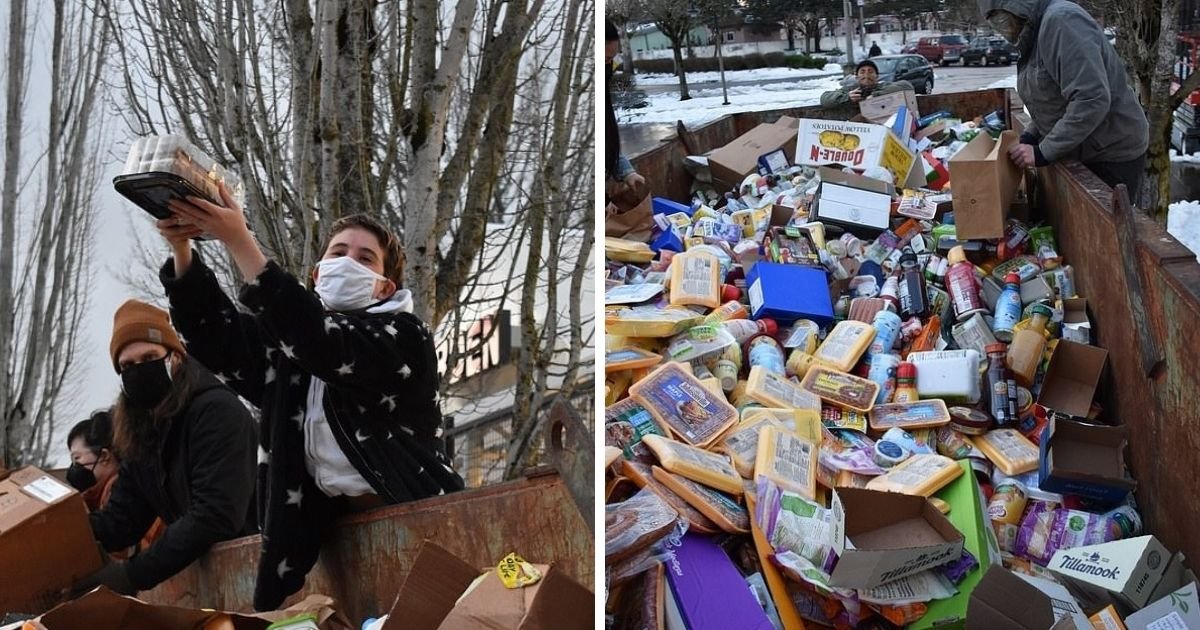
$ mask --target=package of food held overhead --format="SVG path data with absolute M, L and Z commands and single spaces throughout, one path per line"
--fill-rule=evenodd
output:
M 910 457 L 887 472 L 867 483 L 867 489 L 929 497 L 961 475 L 963 471 L 957 462 L 941 455 L 919 454 Z
M 883 431 L 896 427 L 907 429 L 932 428 L 945 425 L 950 422 L 951 417 L 944 402 L 938 398 L 907 403 L 896 403 L 877 405 L 872 409 L 869 415 L 870 426 L 872 430 Z
M 167 204 L 169 200 L 193 196 L 221 204 L 220 184 L 224 182 L 235 201 L 241 206 L 244 201 L 244 188 L 240 177 L 222 166 L 181 136 L 176 135 L 145 136 L 134 141 L 121 174 L 114 178 L 113 183 L 116 190 L 156 218 L 163 219 L 171 217 L 172 213 Z
M 733 495 L 740 495 L 743 491 L 743 480 L 732 465 L 728 457 L 658 436 L 645 436 L 644 443 L 655 453 L 663 469 Z
M 869 380 L 836 371 L 824 366 L 814 365 L 808 372 L 801 383 L 801 388 L 832 404 L 865 413 L 870 411 L 878 394 L 879 385 Z
M 706 447 L 738 421 L 738 411 L 722 397 L 707 389 L 700 380 L 688 373 L 681 364 L 672 362 L 660 367 L 630 388 L 630 396 L 645 407 L 655 418 L 657 422 L 689 444 Z

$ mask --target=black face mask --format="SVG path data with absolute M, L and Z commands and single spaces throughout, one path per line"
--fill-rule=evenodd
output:
M 77 462 L 73 462 L 67 470 L 66 475 L 67 480 L 70 485 L 80 492 L 84 492 L 96 484 L 97 480 L 94 474 L 94 468 L 98 463 L 98 459 L 89 466 L 81 464 Z
M 122 388 L 126 396 L 133 405 L 147 411 L 153 409 L 166 398 L 172 388 L 172 379 L 166 361 L 166 357 L 156 360 L 130 365 L 121 372 Z

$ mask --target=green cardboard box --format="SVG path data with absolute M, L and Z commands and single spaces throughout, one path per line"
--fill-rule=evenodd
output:
M 961 459 L 958 463 L 964 473 L 934 495 L 950 505 L 951 509 L 947 516 L 951 522 L 964 536 L 964 548 L 977 558 L 980 566 L 970 572 L 958 586 L 959 592 L 951 598 L 929 602 L 927 614 L 909 627 L 914 630 L 929 629 L 945 630 L 964 628 L 968 604 L 972 592 L 990 565 L 1000 565 L 1000 552 L 991 524 L 986 515 L 986 504 L 976 476 L 969 462 Z

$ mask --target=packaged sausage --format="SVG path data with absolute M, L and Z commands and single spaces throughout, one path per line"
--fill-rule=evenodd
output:
M 749 534 L 749 516 L 745 507 L 739 504 L 727 495 L 703 485 L 669 472 L 655 465 L 652 470 L 652 474 L 655 479 L 684 499 L 713 522 L 725 532 L 736 534 Z
M 630 388 L 630 396 L 645 407 L 654 417 L 659 424 L 689 444 L 706 447 L 737 422 L 738 412 L 725 398 L 710 391 L 697 379 L 686 371 L 681 364 L 672 362 L 663 365 Z
M 656 455 L 664 469 L 730 494 L 737 495 L 742 494 L 742 479 L 727 456 L 721 455 L 658 436 L 646 436 L 643 441 Z
M 877 431 L 883 431 L 896 427 L 907 429 L 933 428 L 945 425 L 950 422 L 950 415 L 944 402 L 939 399 L 930 399 L 906 403 L 893 403 L 874 406 L 869 415 L 870 429 Z
M 816 365 L 810 369 L 801 384 L 801 388 L 818 396 L 823 400 L 832 404 L 865 413 L 871 411 L 880 386 L 867 379 L 836 371 L 828 367 Z

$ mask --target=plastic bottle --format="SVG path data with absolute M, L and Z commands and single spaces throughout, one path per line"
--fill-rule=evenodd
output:
M 1000 343 L 986 345 L 985 349 L 987 356 L 988 365 L 986 377 L 987 392 L 989 403 L 988 411 L 999 427 L 1015 422 L 1016 418 L 1010 415 L 1008 391 L 1009 382 L 1011 377 L 1008 369 L 1005 364 L 1006 346 Z
M 879 297 L 885 300 L 892 310 L 899 313 L 901 309 L 901 305 L 899 297 L 899 282 L 896 276 L 892 275 L 887 277 L 880 291 Z
M 1019 385 L 1029 388 L 1033 385 L 1038 366 L 1042 359 L 1046 343 L 1046 326 L 1052 314 L 1051 310 L 1044 305 L 1038 304 L 1033 307 L 1032 321 L 1029 327 L 1016 333 L 1011 344 L 1008 349 L 1006 363 Z
M 1020 319 L 1022 308 L 1020 293 L 1020 276 L 1015 273 L 1008 273 L 1005 278 L 1005 287 L 997 300 L 992 326 L 993 334 L 997 340 L 1006 344 L 1011 342 L 1013 338 L 1013 328 Z
M 772 337 L 766 334 L 759 334 L 750 339 L 746 344 L 745 354 L 750 367 L 761 366 L 771 372 L 781 375 L 786 373 L 784 352 L 782 346 Z
M 775 335 L 778 330 L 778 324 L 772 319 L 768 318 L 764 318 L 759 320 L 733 319 L 722 322 L 721 325 L 734 337 L 738 344 L 743 344 L 752 337 L 759 334 Z
M 868 348 L 865 356 L 868 360 L 875 355 L 880 354 L 890 353 L 900 334 L 902 321 L 899 315 L 887 309 L 883 309 L 875 314 L 873 323 L 876 333 L 872 342 Z
M 901 304 L 901 314 L 905 317 L 915 316 L 920 317 L 928 316 L 930 307 L 924 279 L 917 261 L 917 257 L 911 248 L 905 247 L 900 258 L 899 296 Z
M 717 324 L 728 320 L 741 319 L 745 319 L 749 316 L 745 305 L 735 300 L 731 300 L 726 302 L 709 314 L 704 320 L 704 324 Z
M 896 369 L 896 388 L 891 402 L 897 403 L 914 402 L 919 400 L 916 385 L 916 367 L 912 363 L 902 362 Z
M 896 388 L 896 375 L 900 361 L 899 355 L 888 353 L 878 353 L 871 356 L 869 364 L 868 378 L 880 385 L 879 392 L 875 400 L 875 404 L 885 404 L 890 402 Z
M 948 252 L 947 257 L 949 266 L 946 275 L 946 287 L 951 299 L 957 320 L 962 321 L 975 312 L 986 312 L 979 295 L 980 285 L 975 273 L 974 265 L 967 261 L 962 246 L 955 246 Z

